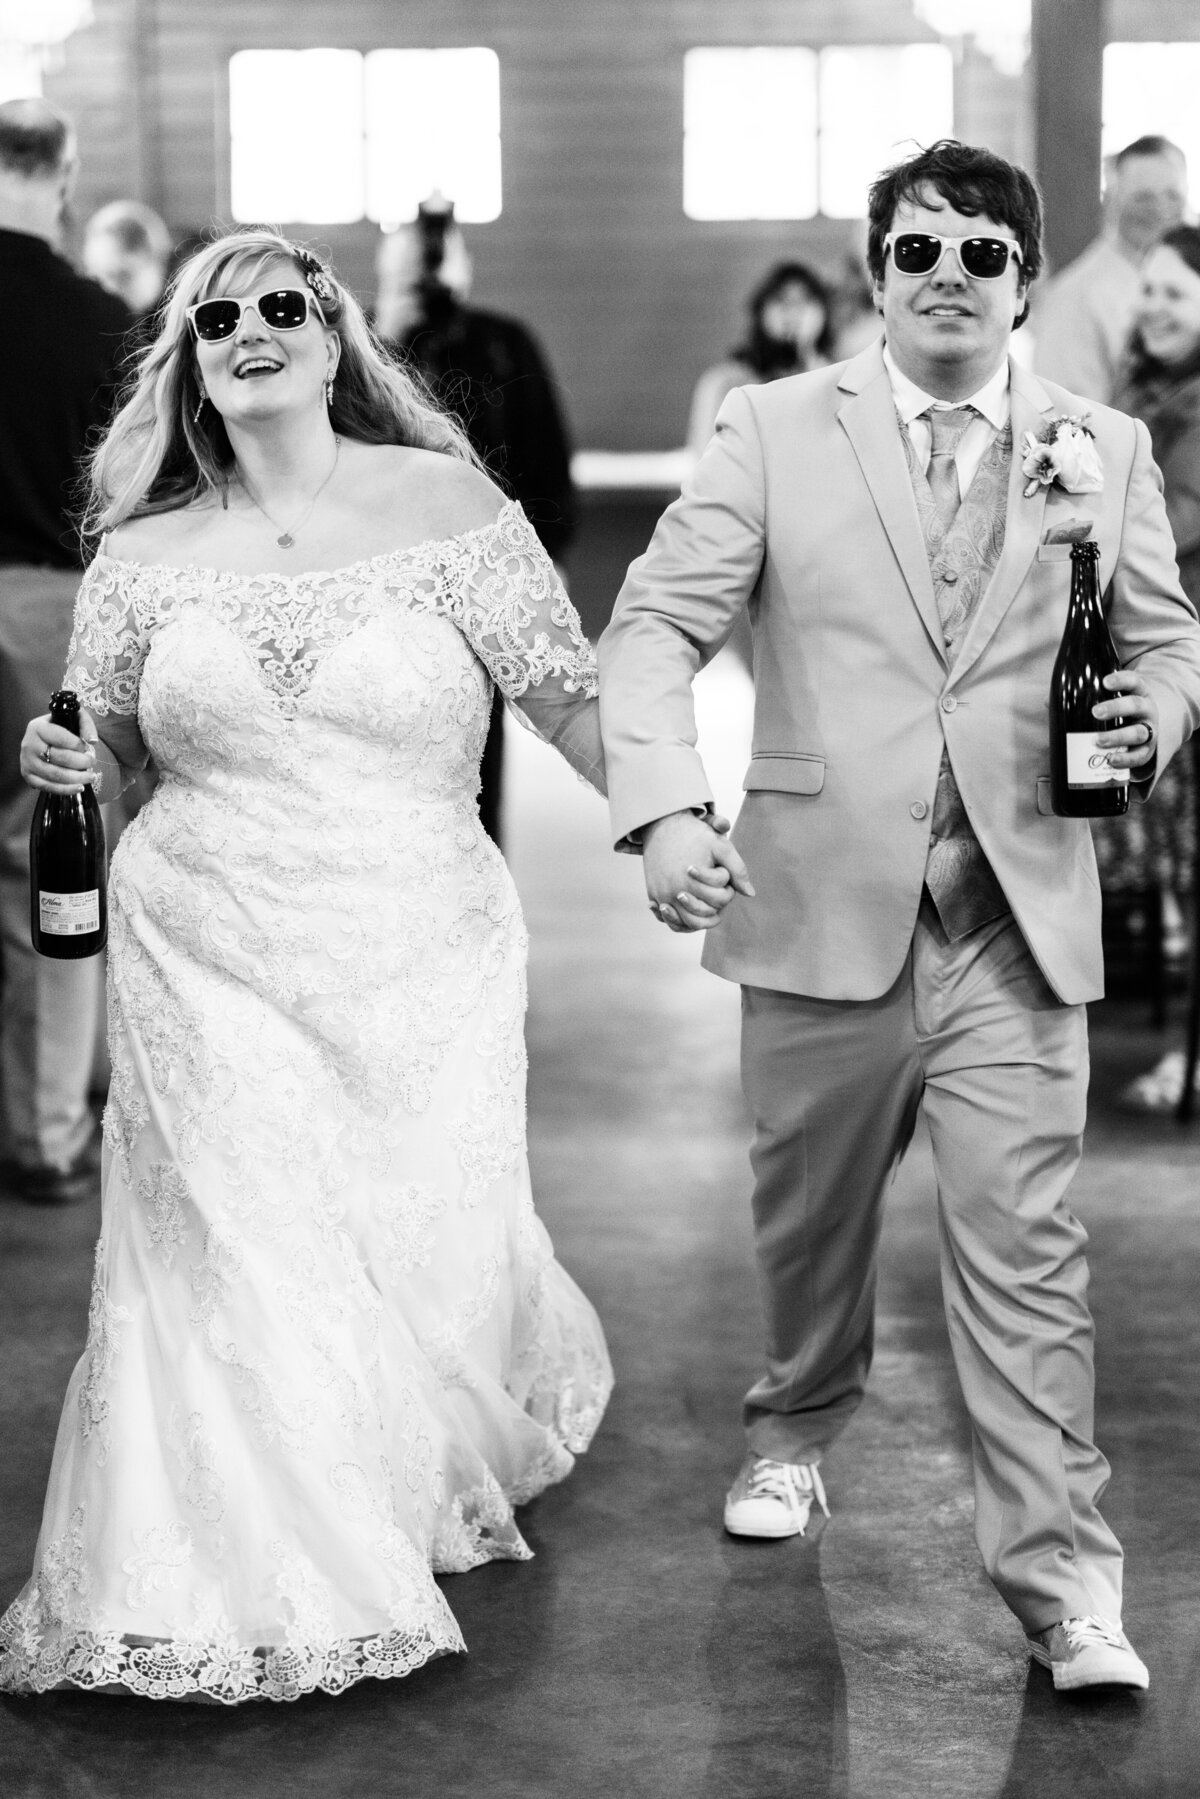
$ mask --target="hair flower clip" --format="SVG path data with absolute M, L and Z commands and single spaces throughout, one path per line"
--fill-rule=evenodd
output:
M 326 267 L 316 255 L 303 245 L 292 245 L 293 253 L 304 271 L 306 284 L 323 307 L 336 306 L 338 299 L 337 291 L 331 276 Z
M 1103 484 L 1103 470 L 1087 415 L 1060 415 L 1050 418 L 1038 433 L 1025 432 L 1022 442 L 1022 472 L 1027 478 L 1024 495 L 1031 498 L 1041 488 L 1056 485 L 1066 493 L 1093 493 L 1101 491 Z

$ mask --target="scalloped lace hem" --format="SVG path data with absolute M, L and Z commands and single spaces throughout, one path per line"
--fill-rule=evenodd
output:
M 79 1632 L 68 1644 L 33 1658 L 14 1648 L 0 1660 L 0 1691 L 29 1695 L 72 1688 L 160 1699 L 203 1701 L 232 1705 L 252 1700 L 290 1702 L 317 1690 L 334 1696 L 365 1678 L 399 1679 L 441 1655 L 465 1652 L 465 1644 L 457 1628 L 442 1625 L 410 1630 L 399 1629 L 370 1638 L 346 1638 L 323 1646 L 243 1648 L 231 1642 L 201 1644 L 164 1640 L 137 1645 L 116 1634 Z

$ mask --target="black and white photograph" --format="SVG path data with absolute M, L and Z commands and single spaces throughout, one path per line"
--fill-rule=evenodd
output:
M 1200 17 L 1193 0 L 45 0 L 41 0 L 0 0 L 0 280 L 9 305 L 0 413 L 0 1793 L 10 1799 L 1200 1799 L 1200 109 Z

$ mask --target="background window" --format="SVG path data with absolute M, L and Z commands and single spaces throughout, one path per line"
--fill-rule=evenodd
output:
M 233 217 L 240 221 L 352 222 L 363 217 L 364 186 L 362 57 L 355 51 L 316 48 L 302 51 L 243 51 L 232 56 L 230 64 L 231 201 Z
M 455 202 L 456 217 L 468 223 L 494 220 L 501 211 L 499 62 L 493 50 L 472 48 L 445 50 L 376 50 L 364 57 L 354 50 L 241 51 L 230 61 L 231 208 L 235 220 L 346 224 L 367 216 L 392 225 L 414 217 L 418 202 L 437 190 Z
M 1187 155 L 1190 192 L 1193 206 L 1200 204 L 1200 107 L 1196 104 L 1200 86 L 1200 42 L 1114 42 L 1105 46 L 1103 63 L 1102 150 L 1105 157 L 1111 156 L 1142 135 L 1161 134 L 1175 142 Z
M 500 108 L 499 60 L 489 48 L 420 50 L 380 49 L 366 56 L 366 210 L 370 218 L 392 224 L 414 218 L 418 203 L 436 190 L 454 201 L 456 219 L 466 223 L 494 221 L 501 213 Z
M 953 60 L 951 51 L 943 45 L 921 44 L 902 47 L 831 47 L 821 50 L 819 80 L 819 192 L 821 213 L 834 218 L 865 217 L 867 190 L 880 171 L 913 150 L 953 133 Z
M 817 212 L 817 56 L 811 49 L 767 48 L 696 48 L 684 54 L 684 212 L 696 220 L 809 218 Z
M 40 96 L 43 90 L 41 58 L 32 47 L 0 43 L 0 104 L 12 99 Z
M 686 53 L 684 70 L 684 212 L 695 219 L 769 219 L 864 216 L 868 186 L 880 170 L 919 144 L 927 144 L 953 130 L 953 57 L 947 46 L 924 44 L 898 47 L 834 46 L 816 51 L 799 47 L 699 48 Z

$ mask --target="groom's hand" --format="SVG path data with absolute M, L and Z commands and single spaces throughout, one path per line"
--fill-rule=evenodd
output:
M 726 836 L 707 819 L 686 810 L 658 819 L 642 830 L 643 866 L 651 911 L 675 932 L 688 932 L 712 928 L 737 892 L 754 898 L 754 891 L 743 860 Z M 717 820 L 716 824 L 728 829 L 726 821 Z

